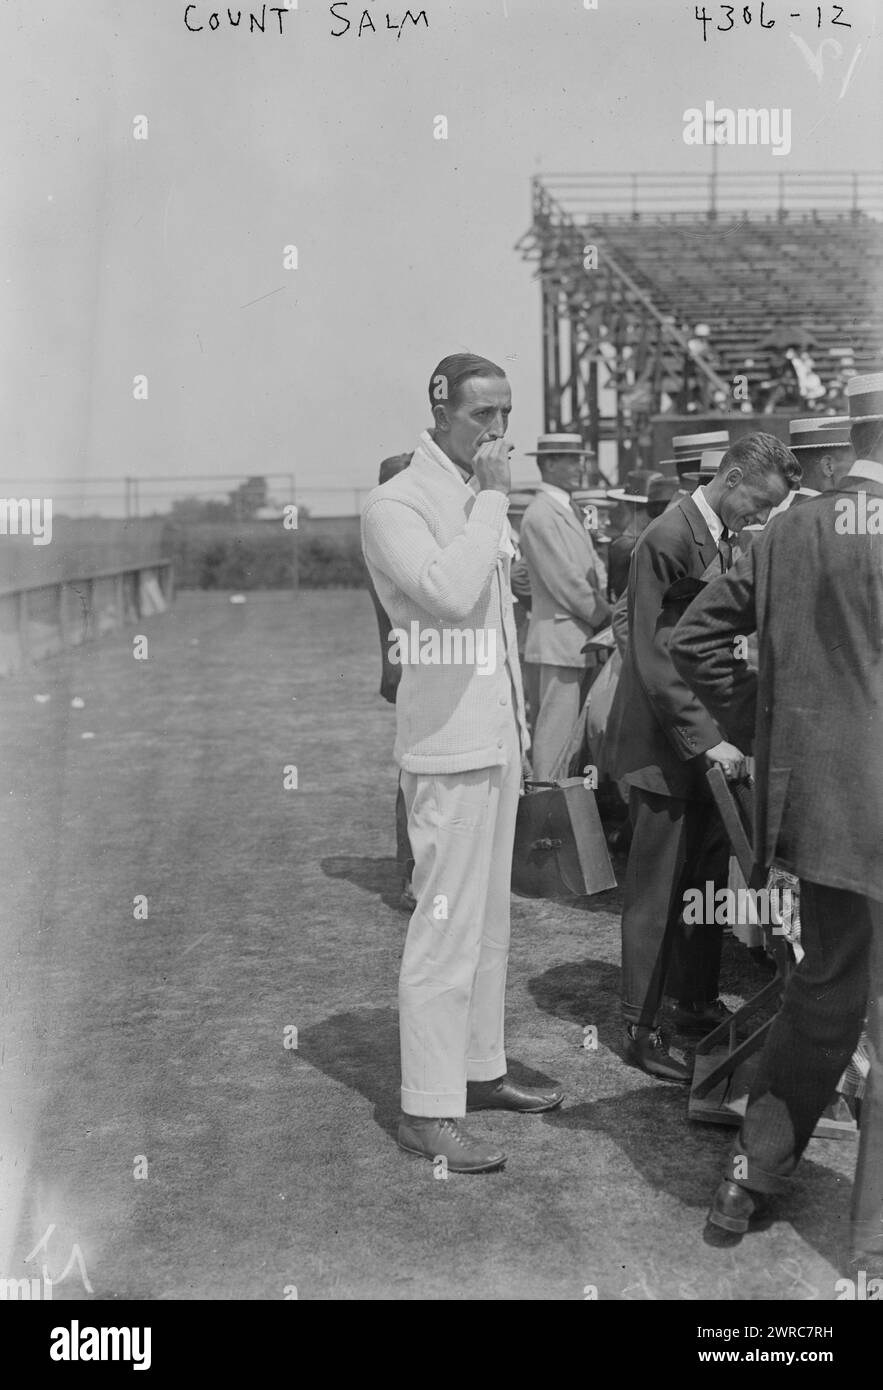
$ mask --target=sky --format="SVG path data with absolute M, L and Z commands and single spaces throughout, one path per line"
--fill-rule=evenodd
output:
M 530 177 L 547 171 L 672 173 L 708 171 L 712 151 L 683 142 L 684 111 L 691 106 L 791 108 L 793 148 L 785 158 L 758 147 L 721 149 L 719 169 L 776 172 L 880 169 L 883 125 L 882 5 L 866 0 L 833 6 L 794 0 L 766 0 L 762 30 L 759 3 L 734 7 L 734 27 L 726 32 L 726 6 L 666 0 L 510 0 L 428 0 L 425 24 L 393 30 L 409 7 L 384 0 L 334 6 L 307 0 L 250 34 L 246 2 L 237 30 L 227 23 L 227 8 L 201 2 L 187 10 L 180 1 L 5 0 L 0 17 L 0 105 L 3 157 L 2 494 L 53 477 L 53 495 L 99 493 L 120 503 L 124 475 L 140 478 L 144 501 L 199 475 L 294 474 L 299 501 L 319 500 L 310 489 L 370 489 L 383 456 L 409 449 L 429 422 L 426 387 L 433 365 L 451 350 L 476 350 L 505 366 L 512 385 L 516 477 L 532 476 L 525 456 L 542 426 L 539 287 L 514 246 L 530 224 Z M 147 377 L 147 399 L 135 399 L 135 377 Z M 355 510 L 351 493 L 338 495 L 334 509 Z M 284 268 L 285 247 L 297 247 L 297 268 Z M 447 140 L 433 138 L 439 114 L 447 119 Z M 704 43 L 696 8 L 713 20 Z M 133 138 L 140 117 L 147 117 L 147 140 Z M 357 26 L 366 8 L 377 28 Z

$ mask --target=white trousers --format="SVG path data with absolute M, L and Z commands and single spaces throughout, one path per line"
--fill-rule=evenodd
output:
M 408 814 L 408 829 L 415 865 L 411 884 L 418 903 L 409 924 L 400 973 L 399 1004 L 402 1076 L 401 1105 L 405 1114 L 454 1118 L 466 1114 L 466 1080 L 492 1080 L 505 1073 L 504 1004 L 510 932 L 510 882 L 515 823 L 521 780 L 521 755 L 517 728 L 513 718 L 505 765 L 452 774 L 425 775 L 402 772 L 401 782 Z

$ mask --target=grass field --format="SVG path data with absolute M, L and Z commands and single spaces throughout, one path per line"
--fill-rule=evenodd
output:
M 619 891 L 572 907 L 514 898 L 507 1032 L 510 1067 L 520 1078 L 555 1079 L 568 1091 L 563 1110 L 546 1116 L 475 1115 L 469 1127 L 500 1140 L 510 1157 L 502 1173 L 435 1181 L 431 1164 L 397 1151 L 397 968 L 408 919 L 395 909 L 393 711 L 378 698 L 379 654 L 371 601 L 363 591 L 252 594 L 238 607 L 222 594 L 181 594 L 170 614 L 143 622 L 150 659 L 133 660 L 131 634 L 58 656 L 0 686 L 5 787 L 2 835 L 13 882 L 4 895 L 0 1101 L 0 1274 L 39 1273 L 25 1258 L 53 1226 L 40 1259 L 57 1280 L 78 1246 L 91 1294 L 76 1263 L 55 1289 L 54 1298 L 233 1299 L 302 1299 L 577 1299 L 592 1285 L 601 1299 L 831 1299 L 847 1219 L 854 1144 L 814 1140 L 776 1225 L 723 1252 L 702 1243 L 703 1218 L 732 1132 L 687 1122 L 685 1093 L 626 1067 L 618 1054 Z M 727 940 L 724 988 L 731 1003 L 763 982 L 739 946 Z M 599 1027 L 598 1051 L 581 1048 L 583 1025 Z M 283 790 L 283 767 L 297 765 L 298 790 Z M 147 895 L 148 920 L 134 918 L 136 895 Z M 283 1045 L 289 1027 L 297 1028 L 297 1050 Z

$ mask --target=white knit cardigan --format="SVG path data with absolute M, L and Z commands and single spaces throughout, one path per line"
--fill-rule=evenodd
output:
M 429 774 L 453 773 L 504 763 L 511 754 L 513 728 L 516 724 L 522 752 L 529 747 L 509 578 L 510 562 L 500 543 L 508 509 L 508 498 L 498 491 L 475 492 L 437 458 L 437 447 L 427 434 L 422 434 L 409 467 L 370 493 L 361 514 L 362 547 L 371 578 L 393 626 L 411 634 L 415 621 L 421 633 L 438 632 L 440 645 L 446 629 L 494 634 L 495 670 L 483 675 L 475 665 L 404 663 L 396 699 L 397 731 L 393 757 L 405 771 Z

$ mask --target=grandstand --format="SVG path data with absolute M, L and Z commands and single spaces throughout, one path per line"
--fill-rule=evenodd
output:
M 883 174 L 789 175 L 770 175 L 706 179 L 691 175 L 542 175 L 533 180 L 533 225 L 517 247 L 535 265 L 542 289 L 545 429 L 576 429 L 597 448 L 600 439 L 615 439 L 620 446 L 641 435 L 651 417 L 684 401 L 688 374 L 700 382 L 707 410 L 734 411 L 733 378 L 744 374 L 755 401 L 774 367 L 776 355 L 791 341 L 807 344 L 822 382 L 833 383 L 845 366 L 856 373 L 879 368 L 883 351 Z M 696 362 L 689 346 L 692 331 L 700 321 L 709 326 L 710 359 Z

